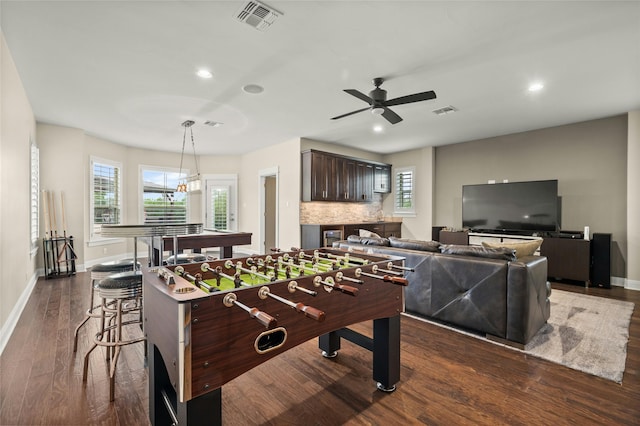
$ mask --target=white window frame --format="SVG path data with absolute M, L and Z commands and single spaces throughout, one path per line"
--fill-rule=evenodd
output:
M 145 223 L 144 204 L 144 171 L 153 171 L 179 175 L 180 171 L 179 168 L 144 165 L 139 165 L 138 176 L 139 185 L 138 196 L 138 205 L 139 223 Z M 190 198 L 187 194 L 186 201 L 186 223 L 190 222 L 189 221 L 191 206 Z M 189 170 L 182 168 L 182 180 L 186 180 L 186 176 L 190 176 Z
M 399 167 L 394 169 L 394 182 L 393 186 L 394 198 L 394 215 L 408 217 L 416 217 L 416 170 L 415 166 L 410 166 L 408 167 Z M 406 173 L 411 173 L 412 184 L 410 193 L 411 207 L 399 207 L 399 198 L 400 194 L 398 190 L 399 182 L 399 176 Z
M 94 165 L 99 164 L 119 169 L 118 170 L 119 179 L 117 188 L 118 198 L 119 222 L 115 224 L 122 224 L 124 209 L 123 201 L 124 195 L 122 191 L 124 178 L 123 175 L 123 168 L 122 163 L 107 159 L 91 156 L 90 159 L 89 170 L 90 168 L 89 177 L 90 181 L 89 190 L 89 197 L 90 201 L 89 212 L 89 245 L 121 242 L 122 238 L 115 238 L 103 237 L 98 233 L 95 232 L 94 214 L 95 204 Z
M 39 230 L 39 212 L 40 208 L 39 197 L 40 193 L 39 168 L 39 149 L 33 141 L 30 143 L 30 225 L 31 247 L 31 256 L 38 252 L 40 233 Z

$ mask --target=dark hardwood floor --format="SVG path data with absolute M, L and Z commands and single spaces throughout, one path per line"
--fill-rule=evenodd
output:
M 402 360 L 401 381 L 394 393 L 386 394 L 376 391 L 371 375 L 371 353 L 344 341 L 339 356 L 331 361 L 320 356 L 315 339 L 282 354 L 223 386 L 223 422 L 227 425 L 381 425 L 406 424 L 451 425 L 467 424 L 550 425 L 575 424 L 640 424 L 640 292 L 621 289 L 591 289 L 565 284 L 554 284 L 554 288 L 636 302 L 631 324 L 626 368 L 621 385 L 407 317 L 402 318 Z M 102 351 L 95 351 L 91 360 L 88 383 L 82 384 L 83 357 L 97 325 L 93 323 L 81 332 L 78 353 L 73 353 L 73 330 L 82 317 L 88 295 L 88 273 L 80 273 L 74 277 L 39 281 L 0 360 L 0 425 L 148 425 L 147 371 L 143 363 L 143 348 L 141 344 L 125 347 L 118 365 L 114 403 L 108 402 L 108 380 Z M 364 323 L 355 327 L 359 332 L 370 332 L 370 324 Z

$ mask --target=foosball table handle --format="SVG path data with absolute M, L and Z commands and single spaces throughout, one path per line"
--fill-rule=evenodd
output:
M 302 303 L 297 303 L 295 307 L 296 311 L 304 313 L 304 315 L 319 322 L 324 321 L 325 317 L 325 312 L 313 307 L 306 305 Z
M 254 307 L 255 308 L 251 308 L 249 313 L 251 317 L 257 320 L 267 328 L 271 328 L 277 326 L 277 320 L 273 317 L 266 313 Z
M 359 290 L 358 288 L 351 286 L 347 285 L 343 285 L 335 283 L 334 286 L 336 289 L 346 294 L 353 295 L 351 296 L 355 296 L 358 294 Z
M 388 275 L 384 275 L 383 277 L 383 281 L 392 283 L 404 286 L 408 286 L 408 281 L 406 278 L 393 276 Z

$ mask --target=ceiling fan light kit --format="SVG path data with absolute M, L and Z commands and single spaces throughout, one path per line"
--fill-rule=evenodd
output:
M 375 87 L 368 95 L 368 96 L 357 90 L 353 89 L 344 89 L 345 92 L 355 97 L 368 103 L 369 107 L 364 108 L 331 118 L 334 120 L 342 118 L 370 109 L 373 114 L 382 115 L 386 120 L 392 124 L 396 124 L 403 119 L 388 107 L 428 100 L 435 99 L 437 94 L 433 91 L 422 92 L 387 100 L 387 91 L 380 88 L 385 79 L 381 78 L 374 78 L 373 83 Z

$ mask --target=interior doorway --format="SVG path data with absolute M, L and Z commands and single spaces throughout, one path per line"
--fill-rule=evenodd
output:
M 260 251 L 266 254 L 270 253 L 270 249 L 278 246 L 278 168 L 260 170 L 260 178 L 261 210 L 260 215 L 261 219 L 260 246 Z

